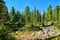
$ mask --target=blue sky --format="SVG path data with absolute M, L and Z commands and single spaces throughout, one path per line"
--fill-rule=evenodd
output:
M 43 12 L 41 11 L 46 10 L 47 10 L 49 4 L 51 4 L 53 9 L 54 9 L 56 5 L 60 5 L 60 0 L 5 0 L 6 4 L 6 7 L 7 5 L 9 12 L 12 6 L 14 6 L 15 10 L 19 10 L 21 13 L 25 8 L 27 6 L 31 7 L 30 8 L 30 10 L 33 10 L 35 6 L 39 11 Z

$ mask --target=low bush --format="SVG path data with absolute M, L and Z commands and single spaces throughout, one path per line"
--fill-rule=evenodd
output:
M 9 30 L 4 26 L 0 26 L 0 40 L 15 40 L 15 38 L 11 35 L 10 34 L 11 31 Z

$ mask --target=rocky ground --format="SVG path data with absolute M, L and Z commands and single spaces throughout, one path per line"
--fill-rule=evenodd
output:
M 43 40 L 47 38 L 55 36 L 60 35 L 60 30 L 54 27 L 55 26 L 52 26 L 44 28 L 43 29 L 36 32 L 28 33 L 21 33 L 15 36 L 16 38 L 16 40 L 39 40 L 37 39 Z

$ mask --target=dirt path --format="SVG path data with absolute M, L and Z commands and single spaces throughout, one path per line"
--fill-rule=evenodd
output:
M 30 34 L 26 33 L 20 34 L 22 33 L 19 34 L 15 36 L 16 38 L 16 40 L 34 40 L 34 37 L 30 35 L 32 34 Z

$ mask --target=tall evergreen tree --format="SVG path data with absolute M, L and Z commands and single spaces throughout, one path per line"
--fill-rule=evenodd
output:
M 36 21 L 37 17 L 37 11 L 36 6 L 33 11 L 33 17 L 34 23 L 37 23 L 37 19 Z
M 16 8 L 12 7 L 9 15 L 10 17 L 10 21 L 13 22 L 13 20 L 15 13 L 15 9 Z
M 55 10 L 54 11 L 54 17 L 55 21 L 57 21 L 58 22 L 60 14 L 59 16 L 59 6 L 56 6 Z
M 53 6 L 49 5 L 47 11 L 47 15 L 48 21 L 52 21 L 52 7 Z
M 25 22 L 26 24 L 30 21 L 29 20 L 30 8 L 27 6 L 24 11 Z
M 37 23 L 41 22 L 41 14 L 38 9 L 36 12 L 36 19 Z
M 5 11 L 6 12 L 5 10 L 6 6 L 4 0 L 0 0 L 0 25 L 4 25 L 5 19 L 6 21 L 6 16 L 4 15 L 6 15 Z
M 5 14 L 6 18 L 6 22 L 7 21 L 9 20 L 8 9 L 9 8 L 5 7 L 5 11 L 6 15 Z
M 43 15 L 43 17 L 42 18 L 44 24 L 46 18 L 45 15 L 46 14 L 44 10 Z
M 12 7 L 10 12 L 12 16 L 15 14 L 15 9 L 16 8 Z
M 33 23 L 33 10 L 30 14 L 30 21 L 32 25 Z
M 13 18 L 14 22 L 20 22 L 20 24 L 23 18 L 22 14 L 17 10 L 16 14 L 14 16 L 14 20 Z
M 33 11 L 33 19 L 35 24 L 36 22 L 36 24 L 40 22 L 41 22 L 41 15 L 39 11 L 39 10 L 36 9 L 36 6 Z

